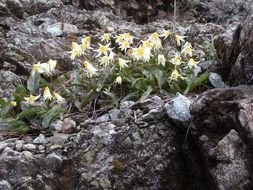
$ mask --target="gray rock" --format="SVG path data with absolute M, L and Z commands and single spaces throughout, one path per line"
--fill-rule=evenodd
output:
M 179 93 L 177 93 L 176 97 L 165 104 L 165 106 L 164 106 L 166 110 L 168 117 L 174 120 L 182 122 L 188 122 L 191 120 L 192 116 L 190 113 L 190 109 L 189 108 L 191 104 L 191 100 L 188 98 L 184 96 Z
M 78 28 L 74 25 L 67 23 L 63 23 L 57 22 L 59 23 L 56 23 L 47 27 L 46 30 L 49 34 L 50 33 L 55 36 L 60 36 L 64 33 L 69 34 L 77 33 L 78 32 Z
M 14 85 L 14 81 L 20 81 L 19 77 L 15 74 L 9 71 L 6 71 L 0 70 L 0 96 L 3 97 L 7 97 L 11 95 L 15 90 L 16 89 Z
M 0 189 L 3 190 L 12 190 L 12 188 L 8 181 L 4 180 L 0 181 Z
M 33 140 L 33 144 L 46 144 L 48 141 L 46 137 L 42 134 L 41 134 Z
M 23 147 L 24 141 L 22 140 L 17 140 L 15 143 L 15 148 L 17 151 L 21 151 Z
M 214 87 L 217 88 L 225 88 L 226 86 L 224 82 L 222 80 L 221 76 L 219 74 L 215 73 L 211 73 L 210 77 L 209 75 L 209 80 Z
M 73 133 L 75 132 L 77 128 L 76 123 L 72 118 L 65 118 L 62 124 L 62 127 L 61 132 L 67 134 Z
M 34 151 L 36 150 L 36 145 L 32 144 L 24 144 L 23 146 L 23 150 Z
M 251 188 L 252 184 L 249 179 L 252 175 L 250 168 L 252 164 L 248 160 L 252 153 L 248 152 L 251 148 L 246 142 L 252 143 L 253 136 L 252 129 L 252 101 L 253 87 L 244 85 L 232 88 L 216 89 L 208 91 L 199 96 L 191 105 L 191 113 L 196 116 L 192 124 L 191 133 L 195 140 L 195 143 L 200 147 L 204 160 L 211 167 L 207 168 L 215 182 L 215 185 L 219 190 L 236 188 L 237 189 L 244 189 Z M 205 135 L 208 140 L 200 141 L 200 136 L 202 136 Z M 212 160 L 215 160 L 216 164 L 211 166 Z

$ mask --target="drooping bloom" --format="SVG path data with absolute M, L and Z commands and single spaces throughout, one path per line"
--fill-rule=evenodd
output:
M 105 41 L 107 43 L 110 41 L 111 35 L 112 34 L 106 33 L 101 36 L 101 41 L 104 42 Z
M 35 96 L 31 95 L 28 97 L 24 97 L 24 98 L 26 101 L 27 102 L 30 104 L 34 104 L 36 100 L 38 100 L 40 96 L 41 95 Z
M 156 32 L 152 34 L 151 35 L 148 40 L 152 45 L 153 49 L 156 50 L 160 49 L 162 46 L 162 42 L 160 38 L 158 33 Z
M 116 36 L 116 38 L 115 42 L 119 44 L 119 45 L 123 43 L 125 41 L 124 38 L 123 34 L 120 34 Z
M 101 57 L 100 61 L 99 59 L 100 64 L 104 66 L 105 68 L 109 65 L 110 61 L 111 60 L 109 56 L 104 56 L 102 57 Z
M 120 70 L 125 67 L 128 67 L 127 62 L 128 64 L 129 60 L 121 59 L 123 58 L 118 58 L 118 65 L 119 63 Z
M 94 49 L 90 46 L 91 44 L 91 38 L 92 37 L 89 36 L 85 37 L 85 38 L 81 40 L 81 46 L 83 50 L 83 51 L 87 49 Z
M 17 102 L 15 101 L 10 101 L 10 105 L 13 107 L 15 107 L 17 104 Z
M 151 49 L 149 48 L 145 48 L 141 46 L 137 47 L 139 48 L 133 48 L 133 50 L 132 55 L 134 59 L 138 61 L 141 60 L 145 61 L 146 62 L 150 60 L 151 54 Z
M 173 65 L 177 66 L 181 64 L 181 58 L 179 54 L 177 52 L 174 57 L 175 58 L 173 58 L 170 60 Z
M 197 62 L 192 58 L 191 57 L 188 63 L 188 67 L 191 69 L 196 66 L 199 62 Z
M 52 93 L 54 98 L 59 102 L 62 102 L 66 99 L 64 98 L 59 94 L 56 92 L 54 92 Z
M 161 54 L 159 54 L 158 57 L 158 64 L 161 65 L 165 66 L 166 60 L 165 56 Z
M 183 80 L 184 78 L 176 69 L 171 73 L 170 80 L 172 81 L 176 80 L 181 79 Z
M 92 64 L 87 61 L 84 61 L 83 65 L 86 70 L 87 68 L 87 73 L 88 77 L 91 77 L 96 74 L 97 70 Z
M 106 45 L 103 45 L 99 43 L 99 48 L 96 50 L 94 51 L 98 52 L 97 56 L 95 57 L 98 57 L 102 55 L 106 55 L 107 57 L 108 53 L 108 52 L 112 51 L 112 48 L 110 48 L 110 43 Z
M 119 47 L 121 51 L 122 51 L 126 52 L 129 47 L 130 49 L 130 45 L 128 41 L 125 41 L 121 43 Z
M 163 28 L 163 34 L 160 35 L 160 37 L 164 37 L 164 39 L 166 39 L 170 37 L 171 33 L 169 30 L 164 30 Z
M 48 68 L 47 69 L 49 70 L 45 71 L 50 75 L 52 75 L 52 74 L 55 70 L 57 63 L 57 61 L 55 60 L 50 59 L 47 63 L 48 64 Z
M 71 54 L 71 59 L 75 59 L 77 57 L 82 55 L 83 51 L 82 46 L 76 43 L 77 42 L 72 42 L 71 49 L 72 47 L 72 51 L 70 52 Z
M 180 43 L 186 41 L 184 40 L 185 36 L 175 35 L 175 40 L 177 44 L 177 46 L 180 46 L 182 44 Z
M 43 97 L 45 102 L 47 100 L 52 100 L 53 98 L 53 97 L 48 86 L 44 88 Z
M 123 39 L 129 43 L 130 44 L 134 43 L 133 42 L 133 36 L 129 33 L 125 33 L 123 34 L 122 35 Z
M 152 45 L 150 41 L 148 40 L 144 41 L 142 41 L 142 44 L 143 48 L 148 48 L 152 49 Z
M 120 84 L 122 84 L 122 77 L 120 76 L 118 76 L 115 81 L 115 83 Z
M 40 62 L 38 63 L 33 65 L 31 73 L 33 75 L 38 72 L 39 73 L 43 73 L 44 71 L 44 70 L 41 63 Z
M 182 54 L 183 52 L 185 56 L 188 55 L 192 57 L 192 51 L 193 53 L 192 45 L 188 42 L 187 41 L 183 47 L 182 52 Z

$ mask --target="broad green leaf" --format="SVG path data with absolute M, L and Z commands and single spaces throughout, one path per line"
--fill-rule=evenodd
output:
M 18 120 L 28 119 L 34 117 L 34 116 L 38 116 L 44 113 L 44 111 L 40 108 L 32 108 L 25 110 L 18 114 L 16 117 Z
M 0 114 L 1 118 L 6 118 L 7 117 L 11 107 L 10 106 L 8 101 L 5 101 L 1 96 L 0 98 Z
M 192 81 L 190 81 L 189 80 L 188 85 L 184 93 L 185 94 L 192 91 L 193 90 L 199 86 L 200 86 L 205 82 L 207 81 L 210 75 L 210 73 L 205 73 L 201 75 L 196 79 Z
M 143 103 L 151 93 L 153 90 L 154 89 L 150 86 L 148 86 L 147 90 L 143 93 L 139 101 L 141 102 L 139 103 Z
M 45 129 L 46 128 L 50 125 L 50 123 L 59 117 L 61 112 L 63 112 L 63 111 L 59 105 L 56 105 L 52 107 L 49 111 L 44 114 L 43 115 L 42 125 Z
M 30 76 L 27 81 L 27 89 L 29 90 L 30 94 L 35 94 L 38 89 L 40 88 L 41 78 L 40 74 L 36 72 L 35 74 Z
M 14 91 L 13 96 L 17 102 L 20 102 L 24 100 L 24 97 L 28 96 L 28 93 L 25 87 L 21 85 L 18 85 L 16 88 L 15 93 Z
M 92 97 L 94 93 L 96 90 L 95 86 L 94 88 L 90 90 L 86 96 L 84 96 L 81 102 L 81 106 L 83 109 L 86 105 L 87 107 L 87 105 Z

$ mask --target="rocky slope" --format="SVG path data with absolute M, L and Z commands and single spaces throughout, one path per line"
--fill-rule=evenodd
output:
M 69 117 L 59 121 L 52 126 L 60 129 L 52 134 L 29 135 L 14 137 L 0 135 L 0 189 L 46 189 L 100 189 L 169 190 L 194 190 L 211 189 L 228 190 L 233 189 L 247 190 L 253 188 L 252 178 L 253 170 L 252 160 L 253 96 L 252 77 L 253 70 L 252 63 L 252 1 L 233 0 L 229 1 L 223 0 L 213 1 L 202 0 L 190 1 L 182 0 L 178 2 L 180 16 L 176 19 L 180 22 L 175 29 L 188 36 L 192 42 L 201 44 L 204 37 L 214 36 L 214 40 L 218 61 L 207 61 L 200 66 L 204 69 L 210 68 L 221 74 L 230 86 L 245 85 L 236 87 L 210 90 L 201 94 L 185 97 L 179 94 L 175 96 L 154 96 L 141 103 L 129 101 L 121 103 L 120 108 L 115 108 L 97 119 L 87 119 L 82 121 Z M 13 82 L 17 79 L 25 82 L 33 64 L 50 58 L 59 60 L 60 70 L 67 71 L 72 67 L 69 53 L 69 44 L 85 34 L 92 35 L 96 41 L 102 32 L 130 32 L 139 37 L 163 28 L 172 29 L 173 2 L 162 0 L 147 1 L 139 0 L 122 1 L 118 0 L 2 0 L 0 4 L 0 95 L 6 97 L 15 89 Z

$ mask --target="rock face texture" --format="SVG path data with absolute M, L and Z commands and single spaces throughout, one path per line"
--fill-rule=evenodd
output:
M 202 94 L 201 96 L 197 98 L 191 106 L 191 112 L 196 118 L 192 124 L 192 129 L 191 133 L 194 139 L 200 148 L 209 173 L 214 182 L 216 189 L 252 189 L 252 185 L 251 181 L 252 175 L 252 164 L 251 160 L 252 156 L 252 117 L 252 109 L 253 107 L 252 100 L 253 86 L 246 86 L 224 89 L 215 89 Z
M 132 102 L 122 102 L 119 108 L 115 108 L 98 118 L 84 121 L 80 123 L 69 117 L 59 121 L 51 128 L 57 128 L 58 132 L 51 134 L 26 135 L 18 138 L 0 135 L 0 189 L 28 189 L 55 190 L 59 189 L 108 190 L 114 189 L 153 190 L 215 190 L 249 190 L 253 188 L 252 142 L 253 120 L 253 86 L 243 86 L 228 88 L 225 84 L 223 89 L 216 89 L 188 97 L 181 95 L 174 97 L 154 96 L 142 103 Z M 173 1 L 163 0 L 146 1 L 140 0 L 61 0 L 1 0 L 0 5 L 0 97 L 7 97 L 15 88 L 14 83 L 18 81 L 25 82 L 33 64 L 47 61 L 51 58 L 58 60 L 60 71 L 68 71 L 72 67 L 69 53 L 71 41 L 77 41 L 85 35 L 91 35 L 96 42 L 103 32 L 130 32 L 138 38 L 152 32 L 162 30 L 163 28 L 172 29 Z M 230 85 L 252 84 L 253 63 L 252 36 L 253 17 L 248 15 L 253 11 L 251 0 L 198 0 L 194 1 L 178 0 L 179 20 L 197 20 L 198 22 L 187 24 L 185 29 L 176 23 L 176 30 L 188 36 L 193 42 L 201 43 L 201 36 L 208 37 L 214 34 L 214 44 L 220 62 L 216 65 L 213 60 L 207 60 L 201 67 L 205 70 L 209 69 L 220 70 L 228 77 Z

